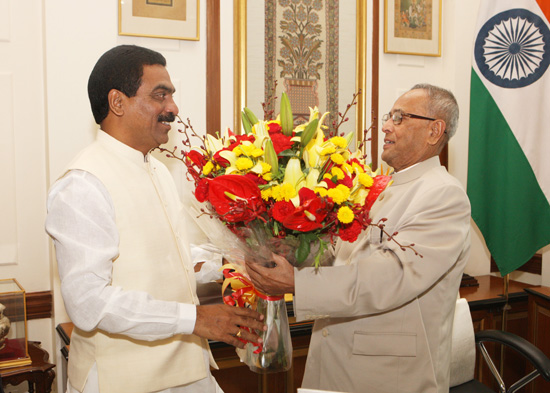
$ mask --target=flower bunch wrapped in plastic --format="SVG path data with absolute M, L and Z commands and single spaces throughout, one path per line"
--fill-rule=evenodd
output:
M 244 350 L 237 350 L 242 360 L 255 372 L 277 372 L 289 370 L 292 362 L 292 347 L 284 297 L 280 294 L 264 294 L 255 288 L 246 275 L 244 260 L 250 258 L 259 263 L 271 264 L 273 253 L 281 255 L 296 266 L 321 266 L 330 254 L 327 250 L 338 238 L 350 242 L 355 241 L 360 233 L 372 223 L 368 213 L 380 194 L 391 182 L 390 176 L 373 173 L 360 152 L 351 152 L 349 148 L 354 134 L 325 136 L 323 122 L 327 114 L 320 115 L 317 108 L 311 109 L 309 121 L 305 124 L 294 127 L 292 112 L 287 96 L 283 93 L 280 114 L 276 120 L 260 120 L 249 110 L 245 108 L 242 115 L 245 134 L 239 135 L 227 130 L 220 135 L 202 137 L 195 133 L 189 123 L 185 124 L 183 144 L 189 149 L 182 152 L 183 157 L 176 156 L 175 151 L 162 150 L 184 162 L 195 185 L 194 195 L 197 201 L 204 204 L 201 210 L 212 218 L 204 229 L 213 244 L 230 263 L 223 267 L 225 279 L 222 294 L 229 285 L 234 293 L 224 297 L 224 302 L 231 305 L 254 308 L 265 315 L 266 332 L 258 332 L 263 339 L 263 344 L 258 346 L 248 343 Z M 190 139 L 192 135 L 202 142 L 200 146 L 193 146 Z

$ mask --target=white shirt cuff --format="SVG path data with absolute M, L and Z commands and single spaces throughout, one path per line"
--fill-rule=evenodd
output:
M 197 313 L 196 308 L 197 306 L 193 304 L 178 303 L 178 316 L 177 329 L 176 334 L 193 334 L 194 328 L 196 321 L 196 317 Z

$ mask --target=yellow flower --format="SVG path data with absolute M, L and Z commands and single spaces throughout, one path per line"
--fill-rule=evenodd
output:
M 370 187 L 373 185 L 373 179 L 369 174 L 365 173 L 361 173 L 358 177 L 359 183 L 365 187 L 369 188 Z
M 266 172 L 270 172 L 272 167 L 271 166 L 270 164 L 263 162 L 259 163 L 261 164 L 262 170 L 262 174 L 265 174 Z
M 262 177 L 264 180 L 268 181 L 268 182 L 272 180 L 272 173 L 270 172 L 263 174 Z
M 339 190 L 340 190 L 346 199 L 350 199 L 349 198 L 351 192 L 350 188 L 342 184 L 340 184 L 335 188 Z
M 282 188 L 278 185 L 276 185 L 271 188 L 271 196 L 274 200 L 279 201 L 283 199 L 280 196 L 280 188 Z
M 337 136 L 330 139 L 329 142 L 333 143 L 336 147 L 342 148 L 346 148 L 348 144 L 348 143 L 345 137 Z
M 346 162 L 344 162 L 341 166 L 341 168 L 345 171 L 346 171 L 350 176 L 353 171 L 353 167 L 349 164 Z
M 205 176 L 207 176 L 211 173 L 214 168 L 214 166 L 212 162 L 210 161 L 208 161 L 205 166 L 204 166 L 202 171 Z
M 333 167 L 331 171 L 332 176 L 336 176 L 338 180 L 340 180 L 344 179 L 345 175 L 343 171 L 339 168 L 337 167 Z
M 364 173 L 364 170 L 362 166 L 356 162 L 353 162 L 352 165 L 353 170 L 357 171 L 359 173 Z
M 296 190 L 292 184 L 287 183 L 282 185 L 281 185 L 279 197 L 283 200 L 288 201 L 296 196 L 297 194 Z
M 336 204 L 340 204 L 346 201 L 348 199 L 347 198 L 341 190 L 337 188 L 333 188 L 328 190 L 328 195 Z
M 322 197 L 326 197 L 328 193 L 328 190 L 326 188 L 320 187 L 316 187 L 314 190 L 315 193 Z
M 331 155 L 331 159 L 335 164 L 340 165 L 344 163 L 345 161 L 345 160 L 341 154 L 337 153 L 334 153 Z
M 249 142 L 246 144 L 239 145 L 244 155 L 251 156 L 256 149 L 256 147 L 252 144 Z
M 264 150 L 257 148 L 251 152 L 251 156 L 255 158 L 256 158 L 260 157 L 264 155 Z
M 261 190 L 261 196 L 263 200 L 268 201 L 272 196 L 272 188 L 266 188 L 268 189 Z
M 337 215 L 338 220 L 342 223 L 345 224 L 351 223 L 354 219 L 354 215 L 353 210 L 346 206 L 343 206 L 339 208 Z
M 233 153 L 238 157 L 242 155 L 243 153 L 243 152 L 240 146 L 238 146 L 233 149 Z
M 253 167 L 253 163 L 251 159 L 244 157 L 242 157 L 237 159 L 235 164 L 238 170 L 243 171 L 247 170 Z
M 336 152 L 336 151 L 335 147 L 331 146 L 327 146 L 321 150 L 320 155 L 324 156 L 325 155 L 330 155 Z

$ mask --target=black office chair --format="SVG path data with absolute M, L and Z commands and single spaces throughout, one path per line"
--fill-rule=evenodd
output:
M 512 333 L 503 331 L 493 330 L 486 330 L 475 333 L 475 340 L 477 348 L 481 352 L 486 363 L 499 384 L 499 393 L 514 393 L 532 381 L 540 375 L 546 380 L 550 382 L 550 359 L 538 348 L 528 341 Z M 517 381 L 508 388 L 504 384 L 503 380 L 484 345 L 487 342 L 492 342 L 511 349 L 515 351 L 532 364 L 534 370 Z M 451 388 L 450 387 L 449 393 L 496 393 L 475 379 Z

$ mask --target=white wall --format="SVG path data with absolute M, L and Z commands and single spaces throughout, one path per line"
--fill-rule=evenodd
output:
M 0 279 L 15 278 L 27 292 L 46 291 L 51 289 L 48 241 L 43 229 L 47 183 L 46 178 L 47 167 L 45 141 L 44 59 L 43 38 L 43 10 L 41 2 L 33 2 L 32 7 L 25 2 L 13 0 L 0 0 L 0 163 L 1 167 L 0 176 L 1 191 L 0 196 Z M 53 331 L 50 319 L 28 321 L 28 339 L 40 342 L 51 355 Z

